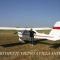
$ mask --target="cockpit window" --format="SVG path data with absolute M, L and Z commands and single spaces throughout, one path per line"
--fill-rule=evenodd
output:
M 24 30 L 22 34 L 25 35 L 29 35 L 29 31 L 25 30 Z

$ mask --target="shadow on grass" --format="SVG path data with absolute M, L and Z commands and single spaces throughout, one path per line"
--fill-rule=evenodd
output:
M 24 43 L 17 42 L 19 43 L 14 43 L 4 44 L 0 45 L 0 46 L 7 47 L 11 47 L 19 45 L 23 45 Z
M 40 44 L 50 45 L 50 43 L 47 43 L 49 42 L 45 39 L 41 39 L 41 40 L 29 41 L 25 41 L 26 43 L 35 45 Z
M 4 44 L 0 45 L 0 46 L 5 47 L 11 47 L 19 45 L 30 44 L 37 45 L 35 44 L 40 44 L 51 45 L 51 44 L 44 40 L 38 40 L 31 42 L 33 41 L 27 41 L 26 39 L 25 43 L 17 42 L 19 43 L 14 43 Z
M 54 45 L 53 43 L 51 47 L 50 45 L 50 48 L 55 48 L 56 49 L 60 47 L 60 43 L 54 43 Z

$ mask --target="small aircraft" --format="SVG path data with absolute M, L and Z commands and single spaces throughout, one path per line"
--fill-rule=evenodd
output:
M 32 30 L 35 32 L 34 36 L 34 40 L 38 40 L 45 39 L 55 41 L 60 40 L 60 21 L 58 21 L 58 23 L 57 21 L 51 30 L 49 34 L 39 33 L 34 29 Z M 30 42 L 30 38 L 29 34 L 30 36 L 29 30 L 24 29 L 26 30 L 19 32 L 18 31 L 19 41 L 24 42 L 24 40 L 29 40 Z
M 60 21 L 56 22 L 52 29 L 50 28 L 33 28 L 31 29 L 35 32 L 34 36 L 34 40 L 38 40 L 45 39 L 55 41 L 60 40 Z M 18 30 L 18 34 L 19 40 L 20 42 L 24 42 L 26 40 L 30 41 L 30 33 L 29 32 L 31 28 L 19 28 L 7 27 L 0 27 L 0 30 Z M 39 33 L 35 30 L 50 30 L 51 29 L 50 33 L 49 34 Z

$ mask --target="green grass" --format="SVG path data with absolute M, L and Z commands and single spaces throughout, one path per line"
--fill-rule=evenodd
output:
M 35 45 L 33 47 L 30 43 L 22 44 L 19 43 L 17 34 L 16 33 L 15 35 L 16 31 L 2 31 L 1 29 L 0 34 L 0 52 L 60 52 L 60 44 L 58 44 L 59 40 L 58 42 L 46 41 L 37 41 Z M 12 55 L 11 56 L 5 55 L 0 55 L 0 60 L 60 60 L 60 55 L 20 55 L 16 56 Z M 40 32 L 49 33 L 49 31 L 38 31 Z

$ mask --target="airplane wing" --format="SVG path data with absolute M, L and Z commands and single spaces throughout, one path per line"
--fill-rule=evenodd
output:
M 0 27 L 0 30 L 30 30 L 31 28 L 22 28 L 10 27 Z M 52 29 L 48 27 L 45 27 L 41 28 L 32 28 L 34 30 L 48 30 Z

